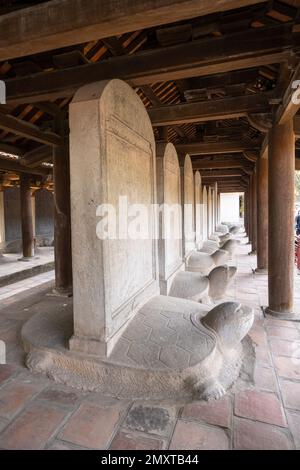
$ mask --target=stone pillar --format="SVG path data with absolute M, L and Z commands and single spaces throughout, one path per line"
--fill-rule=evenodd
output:
M 260 157 L 257 163 L 257 266 L 256 273 L 267 274 L 268 264 L 268 156 L 267 154 L 268 150 L 266 149 L 265 153 Z
M 270 132 L 269 141 L 269 231 L 268 239 L 269 241 L 268 265 L 269 297 L 269 305 L 267 309 L 267 313 L 282 318 L 295 318 L 293 311 L 294 265 L 294 183 L 295 161 L 295 140 L 293 128 L 293 121 L 291 120 L 283 124 L 273 126 Z
M 218 185 L 216 181 L 214 184 L 214 230 L 216 230 L 216 227 L 218 223 Z
M 54 292 L 63 295 L 70 295 L 72 292 L 72 265 L 71 242 L 70 198 L 70 176 L 69 153 L 69 147 L 67 139 L 64 145 L 54 148 L 53 153 L 53 170 L 54 192 L 54 236 L 55 258 L 55 287 Z
M 257 174 L 256 170 L 253 171 L 251 182 L 251 205 L 252 209 L 251 214 L 252 239 L 251 244 L 252 242 L 252 249 L 251 254 L 255 254 L 257 249 Z
M 22 260 L 26 260 L 34 256 L 34 246 L 33 223 L 32 205 L 31 196 L 30 177 L 26 174 L 22 174 L 20 178 L 20 194 L 21 216 L 22 243 L 23 255 Z

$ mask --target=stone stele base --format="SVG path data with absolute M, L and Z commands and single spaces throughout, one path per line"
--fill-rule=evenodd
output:
M 66 384 L 82 390 L 95 391 L 121 398 L 190 398 L 194 397 L 206 399 L 219 398 L 238 379 L 243 359 L 250 356 L 247 336 L 236 348 L 225 352 L 219 347 L 217 336 L 214 332 L 201 324 L 200 319 L 205 316 L 210 308 L 195 302 L 166 296 L 157 296 L 148 301 L 138 312 L 121 336 L 109 358 L 102 360 L 97 357 L 69 350 L 67 344 L 73 332 L 73 315 L 72 308 L 45 311 L 35 314 L 23 327 L 22 338 L 27 356 L 26 363 L 30 370 L 44 374 L 58 382 Z M 215 382 L 216 377 L 218 386 L 216 391 Z

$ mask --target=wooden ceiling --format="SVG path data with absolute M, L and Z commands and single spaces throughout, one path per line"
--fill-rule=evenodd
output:
M 156 140 L 166 139 L 176 145 L 179 152 L 190 152 L 195 169 L 203 170 L 207 182 L 221 181 L 226 169 L 233 186 L 243 189 L 255 164 L 255 158 L 260 152 L 272 114 L 281 105 L 286 86 L 299 65 L 300 43 L 300 2 L 296 0 L 274 0 L 246 7 L 203 16 L 97 40 L 0 62 L 0 79 L 7 82 L 7 105 L 0 108 L 0 185 L 16 182 L 16 175 L 21 171 L 30 172 L 39 185 L 51 182 L 52 145 L 59 145 L 61 137 L 56 133 L 57 119 L 63 120 L 67 129 L 69 103 L 77 87 L 98 77 L 107 78 L 114 76 L 126 79 L 134 88 L 148 110 L 153 123 Z M 9 12 L 45 1 L 0 1 L 0 16 Z M 19 156 L 19 159 L 11 158 L 10 154 Z

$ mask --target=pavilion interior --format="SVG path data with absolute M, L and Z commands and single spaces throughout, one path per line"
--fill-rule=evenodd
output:
M 11 252 L 7 248 L 16 240 L 16 253 L 29 262 L 40 257 L 34 264 L 21 263 L 27 273 L 0 282 L 0 339 L 6 342 L 8 364 L 0 365 L 0 449 L 300 449 L 300 285 L 295 268 L 294 227 L 294 174 L 300 167 L 300 96 L 296 100 L 300 77 L 300 0 L 227 0 L 150 0 L 118 2 L 118 9 L 110 2 L 91 0 L 40 1 L 0 0 L 0 82 L 5 84 L 5 102 L 0 104 L 0 269 L 5 268 Z M 200 229 L 202 243 L 219 230 L 220 221 L 220 194 L 239 193 L 243 199 L 243 226 L 236 237 L 241 242 L 228 264 L 237 267 L 237 273 L 222 301 L 234 301 L 250 306 L 255 312 L 254 324 L 249 334 L 256 356 L 250 388 L 244 383 L 217 401 L 143 400 L 74 388 L 66 381 L 55 382 L 45 375 L 33 373 L 25 367 L 20 331 L 24 323 L 40 310 L 72 311 L 72 235 L 70 188 L 69 114 L 76 91 L 90 83 L 120 79 L 133 89 L 145 107 L 151 122 L 156 145 L 173 144 L 181 166 L 187 154 L 191 159 L 193 175 L 200 173 L 202 186 L 211 196 L 204 209 L 211 219 L 205 229 Z M 92 184 L 93 172 L 89 170 L 89 152 L 81 157 Z M 31 282 L 22 288 L 22 279 L 29 276 Z M 8 217 L 8 207 L 19 208 Z M 39 433 L 34 431 L 38 421 Z

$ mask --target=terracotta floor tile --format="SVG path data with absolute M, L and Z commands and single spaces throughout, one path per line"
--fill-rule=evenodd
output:
M 14 379 L 1 388 L 0 393 L 0 416 L 8 419 L 12 418 L 16 413 L 20 411 L 25 404 L 40 390 L 40 387 L 35 384 L 31 384 L 23 383 L 16 379 Z
M 280 380 L 280 386 L 282 393 L 284 407 L 289 408 L 300 411 L 300 382 L 295 382 L 284 380 Z
M 257 389 L 273 391 L 273 392 L 277 392 L 278 388 L 275 373 L 273 369 L 273 368 L 268 367 L 263 367 L 258 364 L 257 364 L 255 368 L 254 375 L 255 386 Z
M 194 422 L 186 422 L 178 419 L 174 432 L 169 449 L 174 450 L 225 450 L 229 449 L 229 441 L 228 434 L 223 429 L 204 425 Z
M 148 437 L 144 436 L 124 430 L 125 431 L 119 431 L 113 440 L 110 449 L 113 450 L 159 450 L 165 448 L 165 443 L 161 440 L 155 439 L 151 436 Z
M 210 424 L 230 428 L 231 422 L 231 401 L 228 396 L 216 401 L 203 402 L 205 401 L 198 402 L 194 402 L 185 406 L 182 412 L 182 418 L 193 420 L 198 420 L 203 421 Z
M 115 429 L 119 421 L 122 410 L 115 407 L 113 408 L 106 408 L 90 403 L 82 403 L 77 411 L 72 415 L 60 435 L 59 438 L 66 441 L 89 448 L 96 449 L 103 449 L 107 447 Z
M 292 411 L 287 411 L 287 417 L 290 429 L 294 439 L 295 445 L 298 450 L 300 450 L 300 413 L 296 413 Z
M 278 373 L 279 376 L 285 378 L 294 380 L 300 380 L 300 359 L 279 356 L 274 358 L 275 365 L 277 369 Z
M 245 390 L 236 394 L 235 399 L 234 414 L 238 416 L 281 426 L 286 426 L 286 422 L 281 404 L 276 394 L 272 393 L 254 390 Z
M 259 422 L 251 421 L 246 419 L 234 418 L 234 449 L 243 450 L 285 450 L 292 449 L 293 445 L 285 429 Z
M 7 449 L 23 450 L 32 449 L 32 450 L 43 449 L 48 439 L 56 432 L 66 416 L 65 412 L 61 410 L 33 403 L 26 408 L 5 430 L 0 437 L 0 448 Z

